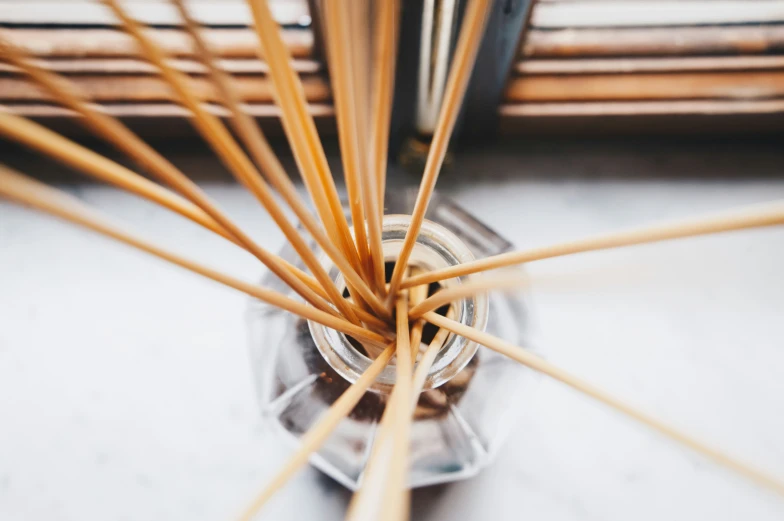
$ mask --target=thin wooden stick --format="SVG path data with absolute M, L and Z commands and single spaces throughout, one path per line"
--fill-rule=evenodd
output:
M 401 287 L 405 288 L 504 267 L 545 259 L 579 253 L 662 241 L 666 240 L 784 224 L 784 200 L 741 207 L 711 216 L 705 216 L 620 231 L 523 251 L 511 252 L 413 276 L 404 281 Z
M 197 212 L 197 222 L 247 250 L 263 262 L 270 254 L 265 252 L 218 208 L 200 188 L 166 159 L 116 119 L 103 112 L 83 96 L 72 82 L 63 77 L 43 69 L 21 51 L 0 36 L 0 57 L 21 69 L 60 103 L 82 116 L 79 120 L 95 133 L 138 162 L 160 180 L 172 187 L 198 206 L 204 212 Z M 173 201 L 177 208 L 170 206 L 167 202 L 147 196 L 130 187 L 141 186 L 149 194 L 155 194 L 171 203 L 173 197 L 166 191 L 125 168 L 125 174 L 113 177 L 114 181 L 105 177 L 101 179 L 153 200 L 192 219 L 195 211 L 178 198 Z M 54 145 L 66 143 L 58 135 L 34 123 L 16 118 L 16 137 L 24 133 L 28 136 L 26 143 L 45 153 L 54 154 Z M 99 176 L 108 171 L 118 171 L 117 165 L 86 149 L 75 145 L 92 157 L 90 175 Z M 286 269 L 291 272 L 320 297 L 328 298 L 318 281 L 286 262 Z M 68 163 L 84 170 L 86 163 Z M 57 158 L 67 159 L 58 152 Z
M 0 135 L 51 156 L 91 176 L 124 189 L 161 205 L 236 243 L 237 239 L 232 236 L 204 212 L 181 197 L 120 165 L 30 120 L 0 110 Z
M 117 0 L 103 0 L 106 5 L 110 7 L 127 32 L 132 35 L 139 45 L 145 57 L 157 67 L 163 77 L 176 93 L 180 101 L 194 116 L 192 121 L 201 134 L 237 179 L 241 183 L 252 192 L 268 212 L 305 263 L 325 290 L 331 302 L 351 321 L 358 324 L 359 320 L 349 304 L 342 296 L 322 265 L 294 225 L 290 223 L 275 199 L 269 187 L 228 131 L 219 119 L 204 109 L 201 102 L 188 87 L 185 76 L 171 67 L 167 62 L 167 57 L 160 48 L 143 32 L 141 24 L 128 15 Z M 281 278 L 288 283 L 296 278 L 283 271 Z
M 412 414 L 418 403 L 419 397 L 422 392 L 430 369 L 435 359 L 451 332 L 444 328 L 440 328 L 430 343 L 417 364 L 412 383 Z M 447 318 L 453 319 L 455 314 L 454 307 L 450 307 L 446 314 Z
M 368 241 L 362 197 L 363 193 L 360 184 L 360 167 L 361 163 L 359 139 L 357 96 L 352 59 L 348 35 L 352 34 L 347 2 L 338 0 L 323 3 L 323 10 L 326 26 L 326 43 L 333 96 L 335 101 L 337 125 L 347 191 L 356 245 L 364 274 L 372 281 L 373 268 L 368 247 Z M 362 45 L 359 41 L 352 45 Z
M 412 362 L 416 362 L 416 358 L 420 348 L 423 331 L 425 322 L 422 318 L 414 322 L 410 330 L 410 341 Z M 420 285 L 414 287 L 409 290 L 409 320 L 413 319 L 410 313 L 420 305 L 427 300 L 428 296 L 429 286 L 425 285 Z M 411 273 L 416 273 L 421 270 L 418 268 L 412 268 Z
M 296 451 L 276 474 L 260 494 L 256 497 L 239 518 L 240 521 L 250 521 L 274 494 L 303 466 L 307 463 L 310 455 L 319 450 L 323 444 L 338 425 L 354 408 L 375 380 L 387 365 L 395 352 L 395 344 L 389 344 L 359 378 L 338 398 L 312 427 L 300 438 L 300 442 Z
M 681 444 L 686 446 L 712 460 L 756 482 L 784 495 L 784 483 L 773 477 L 725 454 L 639 410 L 623 401 L 522 348 L 509 343 L 501 339 L 431 312 L 423 315 L 427 321 L 496 351 L 569 386 L 650 427 Z
M 273 176 L 278 179 L 278 185 L 288 189 L 289 199 L 295 212 L 312 235 L 333 260 L 338 268 L 346 270 L 344 275 L 349 282 L 349 290 L 355 292 L 358 284 L 360 296 L 364 294 L 371 298 L 372 293 L 344 256 L 332 245 L 319 226 L 301 202 L 282 166 L 264 138 L 255 122 L 241 108 L 241 101 L 228 75 L 219 69 L 209 48 L 202 37 L 198 24 L 189 14 L 182 0 L 172 0 L 184 22 L 186 30 L 192 38 L 196 48 L 197 54 L 209 71 L 211 79 L 233 116 L 231 122 L 259 165 L 263 167 L 269 166 Z M 286 235 L 292 234 L 294 248 L 326 289 L 332 301 L 336 303 L 343 314 L 355 322 L 357 314 L 368 316 L 364 309 L 342 298 L 334 284 L 309 247 L 285 217 L 266 183 L 255 169 L 245 172 L 244 178 L 240 179 L 252 191 L 274 218 Z M 211 117 L 199 104 L 200 115 Z M 243 160 L 246 170 L 251 162 Z M 373 322 L 380 321 L 374 317 Z M 219 120 L 212 118 L 219 124 Z
M 277 292 L 251 284 L 224 274 L 157 245 L 113 223 L 104 215 L 84 205 L 75 198 L 59 190 L 50 187 L 12 170 L 0 164 L 0 195 L 20 204 L 25 205 L 72 222 L 119 241 L 220 283 L 243 292 L 267 303 L 357 338 L 378 345 L 386 345 L 387 341 L 383 336 L 353 324 L 345 320 L 285 296 Z
M 306 229 L 344 275 L 352 296 L 356 291 L 365 301 L 374 299 L 369 287 L 343 254 L 329 239 L 319 224 L 304 204 L 282 165 L 253 118 L 242 108 L 242 100 L 232 82 L 230 76 L 218 67 L 215 57 L 203 36 L 198 24 L 190 15 L 182 0 L 172 0 L 184 21 L 186 30 L 192 38 L 196 48 L 196 55 L 207 69 L 226 107 L 231 113 L 230 123 L 245 145 L 256 163 L 263 171 Z M 357 307 L 354 310 L 365 322 L 369 314 Z M 376 309 L 383 309 L 382 304 L 376 299 Z
M 424 171 L 408 231 L 400 251 L 390 283 L 390 294 L 394 296 L 399 289 L 407 263 L 417 238 L 445 156 L 450 139 L 468 83 L 483 34 L 486 20 L 493 2 L 489 0 L 472 0 L 467 7 L 459 38 L 450 70 L 438 119 Z
M 504 290 L 511 291 L 526 284 L 529 280 L 520 274 L 514 274 L 505 276 L 481 277 L 472 279 L 465 283 L 439 290 L 427 299 L 413 307 L 409 312 L 409 319 L 415 319 L 419 318 L 426 312 L 435 310 L 446 304 L 492 290 Z M 415 287 L 411 290 L 418 288 L 429 288 L 423 284 Z
M 280 35 L 280 28 L 273 18 L 265 0 L 247 0 L 254 20 L 254 27 L 259 43 L 260 57 L 266 60 L 270 68 L 270 75 L 275 87 L 275 95 L 282 112 L 281 120 L 308 190 L 324 225 L 330 235 L 348 257 L 355 269 L 359 271 L 359 258 L 349 230 L 348 224 L 339 199 L 322 144 L 319 139 L 313 119 L 308 110 L 300 78 L 291 66 L 291 57 Z
M 163 206 L 242 246 L 240 242 L 201 209 L 165 188 L 146 179 L 124 167 L 29 120 L 0 111 L 0 134 L 53 157 L 91 176 L 129 191 Z M 329 313 L 334 313 L 333 309 L 303 281 L 310 277 L 290 264 L 264 250 L 264 254 L 268 255 L 269 269 L 276 273 L 301 273 L 289 279 L 293 280 L 291 287 L 313 305 Z
M 352 521 L 372 519 L 395 520 L 407 518 L 409 503 L 407 484 L 409 461 L 410 432 L 412 419 L 411 398 L 413 363 L 410 355 L 408 311 L 408 297 L 404 291 L 399 297 L 396 303 L 397 322 L 396 381 L 376 435 L 371 456 L 366 465 L 360 489 L 355 493 L 349 506 L 346 519 Z
M 382 294 L 386 294 L 385 268 L 381 242 L 384 208 L 384 193 L 386 178 L 388 148 L 391 114 L 394 90 L 395 68 L 397 44 L 398 10 L 398 0 L 387 0 L 375 3 L 375 16 L 374 25 L 375 39 L 373 51 L 374 58 L 372 104 L 372 125 L 370 135 L 371 142 L 368 154 L 368 170 L 363 180 L 363 197 L 367 204 L 365 213 L 368 217 L 370 246 L 374 253 L 376 284 Z

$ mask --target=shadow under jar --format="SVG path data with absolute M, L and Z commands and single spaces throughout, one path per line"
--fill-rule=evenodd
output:
M 411 432 L 409 484 L 414 487 L 443 483 L 472 476 L 489 463 L 527 402 L 526 388 L 534 376 L 527 368 L 465 338 L 450 334 L 429 371 L 415 411 Z M 251 360 L 262 416 L 286 443 L 296 443 L 373 361 L 343 334 L 254 300 L 248 314 Z M 508 251 L 512 245 L 448 200 L 436 195 L 432 200 L 408 265 L 436 269 Z M 311 464 L 354 491 L 359 485 L 383 411 L 395 380 L 394 358 L 348 416 L 342 420 L 318 452 L 310 457 Z M 525 309 L 519 296 L 492 292 L 454 303 L 455 320 L 517 344 L 523 344 L 526 319 Z M 388 193 L 383 229 L 384 260 L 393 264 L 407 231 L 415 192 Z M 269 273 L 261 283 L 294 298 L 299 298 L 277 277 Z M 310 246 L 323 257 L 324 265 L 341 290 L 345 285 L 341 275 L 315 243 Z M 297 267 L 304 267 L 290 245 L 280 255 Z M 459 278 L 441 282 L 446 287 L 465 282 Z M 424 344 L 433 332 L 423 334 Z

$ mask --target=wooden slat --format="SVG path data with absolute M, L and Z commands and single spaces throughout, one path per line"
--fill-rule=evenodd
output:
M 681 0 L 677 1 L 647 0 L 585 0 L 578 2 L 540 2 L 535 6 L 532 17 L 532 26 L 538 28 L 589 27 L 643 27 L 658 26 L 763 23 L 784 22 L 784 0 Z M 13 24 L 92 25 L 116 25 L 116 20 L 102 4 L 87 0 L 26 0 L 13 2 L 0 2 L 0 23 Z M 247 26 L 251 20 L 245 0 L 214 0 L 210 2 L 194 2 L 192 8 L 195 18 L 204 24 L 215 25 Z M 131 14 L 146 23 L 156 25 L 180 25 L 180 21 L 172 7 L 165 2 L 129 2 L 127 7 Z M 271 5 L 276 20 L 283 25 L 310 24 L 310 17 L 306 0 L 272 0 Z
M 784 99 L 770 100 L 737 101 L 725 100 L 720 101 L 712 100 L 639 101 L 549 103 L 505 104 L 498 109 L 501 115 L 508 118 L 537 117 L 549 117 L 566 118 L 590 116 L 594 117 L 658 115 L 686 115 L 690 114 L 713 115 L 768 114 L 784 113 Z
M 154 66 L 145 61 L 131 58 L 117 58 L 111 59 L 100 58 L 96 59 L 58 59 L 36 60 L 37 64 L 45 69 L 63 74 L 97 74 L 106 75 L 129 74 L 156 74 L 158 69 Z M 226 73 L 235 74 L 250 74 L 254 75 L 267 74 L 269 70 L 267 63 L 256 59 L 223 59 L 216 62 Z M 206 69 L 200 62 L 189 59 L 171 59 L 170 64 L 176 69 L 187 74 L 193 74 L 197 75 L 206 74 Z M 322 70 L 321 63 L 311 60 L 293 60 L 293 66 L 296 71 L 302 74 L 313 74 Z M 0 63 L 0 73 L 19 73 L 20 71 L 11 65 L 4 63 Z
M 199 137 L 189 121 L 189 113 L 177 105 L 169 103 L 133 104 L 112 103 L 102 105 L 107 112 L 121 119 L 130 129 L 148 140 L 161 140 L 169 144 L 172 140 L 185 139 L 190 143 Z M 47 104 L 34 103 L 0 105 L 0 109 L 5 109 L 17 114 L 32 118 L 55 131 L 76 139 L 90 140 L 95 137 L 83 126 L 77 122 L 73 113 L 60 107 Z M 281 139 L 281 144 L 286 140 L 280 124 L 280 113 L 277 107 L 271 104 L 247 104 L 247 111 L 256 118 L 267 136 Z M 319 104 L 308 105 L 308 110 L 315 119 L 319 134 L 323 136 L 335 134 L 334 113 L 331 105 Z M 229 113 L 221 107 L 213 104 L 205 104 L 206 108 L 219 117 L 230 117 Z M 283 147 L 279 153 L 288 154 L 287 147 Z
M 103 111 L 115 117 L 132 118 L 164 118 L 171 117 L 182 118 L 189 117 L 189 112 L 180 106 L 170 103 L 107 103 L 101 105 Z M 76 113 L 60 106 L 42 103 L 2 103 L 0 107 L 14 114 L 36 118 L 73 118 Z M 265 104 L 251 103 L 246 105 L 247 113 L 255 117 L 266 118 L 280 118 L 280 109 L 275 104 Z M 334 110 L 331 104 L 308 104 L 308 110 L 313 117 L 322 118 L 334 116 Z M 229 117 L 230 113 L 221 106 L 213 104 L 206 104 L 207 109 L 212 113 L 221 117 Z
M 714 54 L 758 54 L 784 51 L 784 24 L 773 26 L 703 27 L 612 29 L 568 29 L 548 31 L 532 30 L 527 32 L 522 51 L 524 57 L 537 58 L 550 58 L 604 56 L 633 56 Z
M 0 30 L 4 37 L 30 54 L 44 58 L 109 58 L 138 56 L 138 49 L 134 40 L 126 33 L 113 29 L 47 29 L 5 28 Z M 204 36 L 217 55 L 224 58 L 257 58 L 258 42 L 253 31 L 249 29 L 217 29 L 213 28 L 204 30 Z M 152 29 L 147 33 L 168 55 L 180 57 L 194 56 L 192 42 L 186 33 L 177 29 Z M 299 29 L 287 29 L 282 32 L 282 36 L 293 58 L 309 58 L 313 51 L 313 36 L 311 30 Z
M 172 93 L 167 83 L 158 77 L 132 76 L 78 76 L 71 79 L 88 97 L 96 101 L 136 101 L 140 102 L 159 101 L 174 101 L 178 98 Z M 0 78 L 0 101 L 48 101 L 52 99 L 43 91 L 24 79 L 15 77 Z M 240 96 L 248 102 L 273 102 L 272 83 L 264 77 L 235 76 L 235 85 Z M 330 98 L 329 86 L 321 77 L 307 77 L 302 80 L 307 99 L 311 102 L 323 102 Z M 190 77 L 190 86 L 200 98 L 206 101 L 217 101 L 220 97 L 208 79 Z
M 502 108 L 499 131 L 502 136 L 530 136 L 535 138 L 572 136 L 577 138 L 611 136 L 661 136 L 671 140 L 673 135 L 691 135 L 701 138 L 708 136 L 752 136 L 756 139 L 765 134 L 780 136 L 784 128 L 784 103 L 780 100 L 744 102 L 724 101 L 622 102 L 601 102 L 578 104 L 534 104 Z
M 627 27 L 672 26 L 765 23 L 777 23 L 784 22 L 784 1 L 776 0 L 680 0 L 676 1 L 650 0 L 587 0 L 578 2 L 539 2 L 532 13 L 531 25 L 536 28 Z
M 108 8 L 98 2 L 90 0 L 22 0 L 13 2 L 0 2 L 0 23 L 10 24 L 63 25 L 118 25 L 117 20 Z M 196 2 L 191 5 L 192 16 L 200 23 L 216 26 L 248 26 L 252 20 L 247 3 L 243 0 L 215 0 L 208 2 Z M 182 26 L 181 20 L 173 6 L 167 2 L 137 2 L 124 3 L 131 16 L 146 24 L 164 26 Z M 269 0 L 270 7 L 276 21 L 282 25 L 310 25 L 310 19 L 308 6 L 306 0 Z
M 688 72 L 780 70 L 784 69 L 784 56 L 724 56 L 720 57 L 636 58 L 588 59 L 530 60 L 520 60 L 515 65 L 514 72 L 519 75 L 552 74 L 572 75 L 577 74 L 621 74 L 647 72 Z
M 779 26 L 651 28 L 637 29 L 570 29 L 550 31 L 528 30 L 521 53 L 528 58 L 549 58 L 599 56 L 639 56 L 709 54 L 758 54 L 784 51 L 784 25 Z M 33 55 L 50 58 L 91 57 L 132 57 L 137 55 L 135 44 L 127 34 L 111 29 L 36 29 L 6 28 L 1 31 L 10 40 Z M 257 44 L 253 31 L 246 29 L 207 29 L 204 34 L 219 56 L 226 58 L 255 58 Z M 149 33 L 168 54 L 180 57 L 193 56 L 192 46 L 186 34 L 177 29 L 154 29 Z M 309 58 L 313 51 L 313 36 L 311 30 L 283 30 L 283 36 L 294 58 Z
M 707 98 L 744 99 L 760 99 L 784 96 L 784 72 L 733 72 L 729 73 L 683 74 L 674 73 L 670 74 L 574 75 L 567 80 L 562 76 L 533 76 L 511 79 L 507 89 L 505 99 L 510 102 L 572 101 L 625 100 L 703 99 Z

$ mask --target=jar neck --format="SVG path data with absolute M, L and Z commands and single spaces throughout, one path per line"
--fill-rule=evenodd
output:
M 410 266 L 430 271 L 456 265 L 474 260 L 473 252 L 454 234 L 439 224 L 424 220 L 409 260 Z M 333 369 L 346 380 L 354 383 L 367 369 L 373 361 L 355 348 L 344 334 L 316 323 L 309 322 L 310 332 L 319 351 Z M 477 344 L 451 333 L 446 340 L 430 368 L 423 389 L 435 388 L 447 382 L 462 370 L 478 350 Z M 385 262 L 395 262 L 399 254 L 410 225 L 410 215 L 388 215 L 383 218 L 382 243 Z M 485 292 L 453 304 L 453 319 L 461 323 L 484 331 L 488 315 L 488 298 Z M 370 389 L 382 393 L 389 393 L 395 382 L 395 363 L 394 358 L 376 380 Z M 325 259 L 325 265 L 340 291 L 345 287 L 345 281 L 336 267 Z M 447 287 L 462 284 L 462 278 L 442 281 L 442 286 Z

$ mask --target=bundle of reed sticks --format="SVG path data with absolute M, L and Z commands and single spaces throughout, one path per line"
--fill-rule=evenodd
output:
M 446 152 L 483 33 L 491 0 L 469 0 L 464 16 L 430 150 L 408 230 L 389 281 L 385 276 L 381 238 L 389 126 L 398 33 L 398 4 L 385 1 L 366 3 L 343 1 L 325 2 L 326 43 L 351 220 L 346 218 L 307 100 L 306 93 L 278 23 L 265 0 L 248 0 L 259 52 L 264 59 L 281 119 L 314 211 L 303 201 L 248 111 L 235 78 L 220 66 L 209 41 L 184 0 L 170 0 L 216 95 L 230 115 L 231 132 L 210 110 L 168 53 L 120 0 L 102 0 L 190 117 L 193 125 L 240 183 L 251 192 L 280 228 L 309 271 L 301 271 L 256 242 L 183 173 L 65 77 L 39 64 L 24 47 L 7 38 L 0 39 L 0 59 L 23 72 L 60 104 L 79 115 L 81 124 L 134 160 L 155 182 L 9 110 L 0 110 L 0 136 L 55 159 L 87 175 L 153 201 L 210 230 L 257 258 L 297 294 L 296 299 L 236 278 L 151 241 L 65 193 L 0 165 L 0 197 L 69 221 L 317 323 L 351 336 L 377 355 L 365 374 L 345 392 L 302 438 L 300 447 L 240 516 L 250 520 L 323 443 L 342 418 L 347 416 L 390 360 L 396 358 L 396 378 L 360 488 L 349 505 L 347 519 L 405 519 L 410 515 L 407 484 L 409 437 L 413 409 L 430 365 L 449 334 L 465 337 L 563 383 L 748 478 L 784 495 L 782 482 L 690 436 L 526 350 L 433 311 L 440 306 L 517 282 L 504 276 L 480 276 L 483 272 L 559 256 L 728 231 L 784 224 L 784 202 L 779 201 L 681 221 L 623 231 L 491 257 L 439 270 L 425 271 L 409 262 Z M 308 247 L 304 235 L 287 216 L 278 198 L 292 211 L 306 233 L 325 251 L 347 282 L 348 294 L 344 296 Z M 425 298 L 419 289 L 426 284 L 460 276 L 463 283 Z M 440 329 L 416 364 L 412 353 L 420 345 L 424 320 Z M 352 42 L 366 39 L 370 53 L 362 54 Z M 372 30 L 361 26 L 367 13 L 372 13 Z

